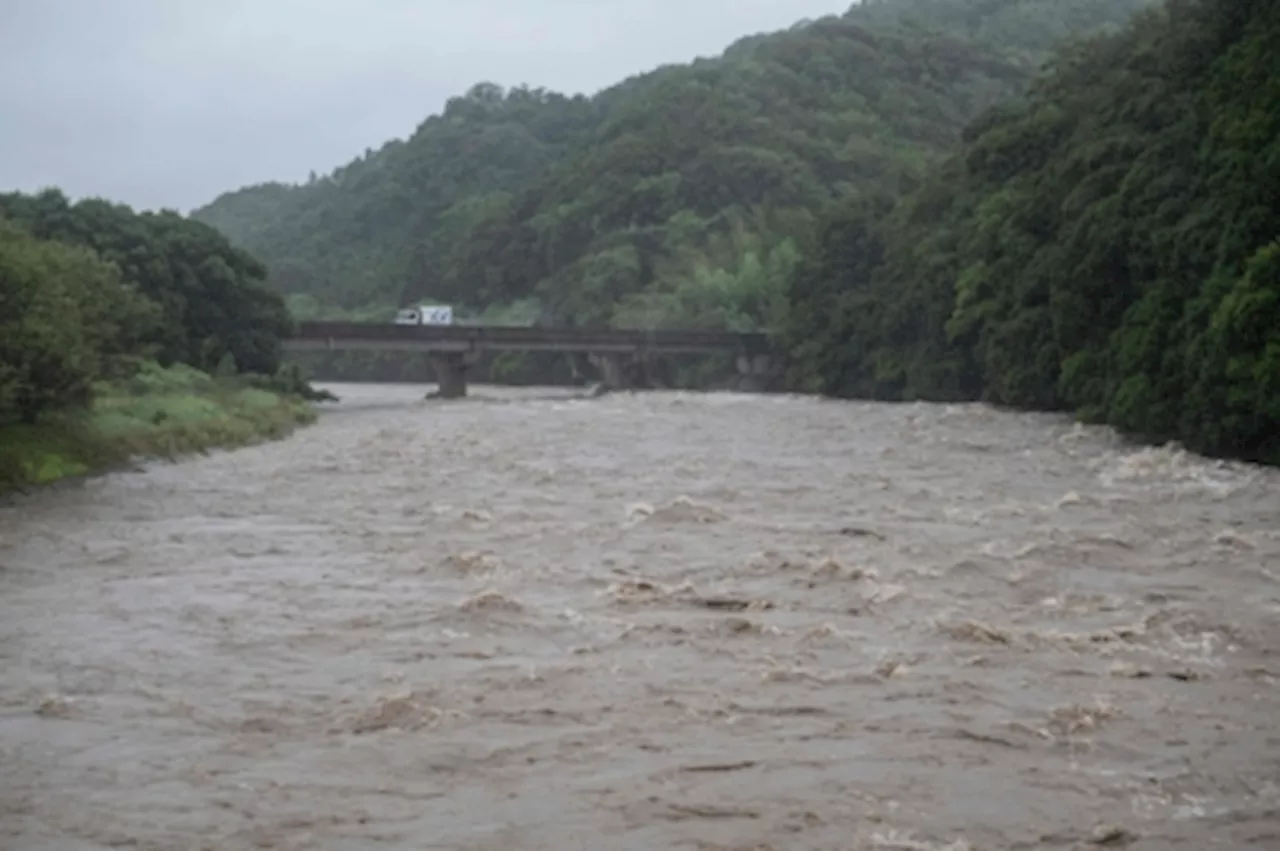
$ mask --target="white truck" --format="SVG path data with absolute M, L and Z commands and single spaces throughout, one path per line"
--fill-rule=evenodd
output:
M 453 325 L 453 307 L 445 305 L 424 305 L 399 309 L 395 319 L 395 325 Z

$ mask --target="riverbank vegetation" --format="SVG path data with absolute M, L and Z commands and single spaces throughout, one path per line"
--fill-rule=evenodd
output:
M 34 195 L 0 195 L 0 489 L 87 473 L 136 455 L 167 455 L 273 436 L 309 418 L 310 389 L 294 371 L 280 369 L 280 337 L 291 323 L 280 297 L 262 286 L 264 267 L 211 228 L 170 213 L 138 215 L 127 208 L 95 200 L 72 204 L 56 190 Z
M 768 329 L 791 355 L 790 386 L 833 395 L 881 399 L 978 400 L 1015 407 L 1069 411 L 1151 441 L 1176 440 L 1205 453 L 1280 461 L 1280 147 L 1278 4 L 1253 0 L 867 0 L 843 14 L 738 42 L 720 57 L 637 76 L 589 98 L 479 84 L 412 133 L 302 186 L 271 184 L 231 192 L 195 214 L 265 260 L 273 288 L 304 314 L 389 316 L 396 305 L 420 299 L 446 301 L 477 312 L 520 309 L 529 321 L 566 325 Z
M 790 283 L 791 312 L 783 336 L 793 354 L 793 378 L 804 387 L 835 395 L 885 399 L 982 400 L 1010 407 L 1067 411 L 1153 441 L 1177 441 L 1198 452 L 1278 463 L 1280 453 L 1280 4 L 1247 0 L 1179 0 L 1144 13 L 1123 31 L 1064 47 L 1024 97 L 989 112 L 969 127 L 959 148 L 896 205 L 871 197 L 848 200 L 823 222 L 821 242 Z
M 273 387 L 241 377 L 216 377 L 180 363 L 167 368 L 147 361 L 129 379 L 95 384 L 88 404 L 64 407 L 45 414 L 37 424 L 10 423 L 0 426 L 0 492 L 91 474 L 140 459 L 157 458 L 170 459 L 215 448 L 229 448 L 285 436 L 298 426 L 314 421 L 315 409 L 299 395 L 282 393 Z

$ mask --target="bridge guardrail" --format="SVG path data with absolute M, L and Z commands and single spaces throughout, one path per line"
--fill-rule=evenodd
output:
M 362 340 L 420 342 L 438 341 L 442 343 L 468 344 L 475 349 L 561 346 L 565 348 L 633 348 L 637 350 L 717 350 L 762 353 L 770 349 L 767 334 L 693 330 L 580 329 L 508 326 L 472 326 L 460 325 L 416 326 L 376 323 L 320 321 L 297 322 L 297 330 L 289 339 L 302 340 Z

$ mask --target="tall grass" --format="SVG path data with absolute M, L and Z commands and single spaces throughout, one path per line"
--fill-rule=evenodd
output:
M 183 365 L 164 368 L 148 362 L 129 380 L 98 385 L 90 408 L 51 415 L 36 425 L 0 426 L 0 492 L 95 473 L 136 459 L 155 458 L 173 459 L 184 454 L 238 446 L 283 437 L 299 426 L 314 421 L 316 414 L 311 405 L 299 397 L 275 393 L 236 378 L 219 378 Z

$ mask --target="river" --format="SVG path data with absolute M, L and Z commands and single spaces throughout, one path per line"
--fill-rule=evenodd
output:
M 563 391 L 478 389 L 461 402 L 423 402 L 419 386 L 334 386 L 344 401 L 290 440 L 45 490 L 0 507 L 0 847 L 9 851 L 297 849 L 635 849 L 1187 849 L 1280 848 L 1280 473 L 1123 443 L 1105 429 L 1081 428 L 1062 418 L 968 406 L 858 404 L 783 396 L 659 393 L 569 399 Z

